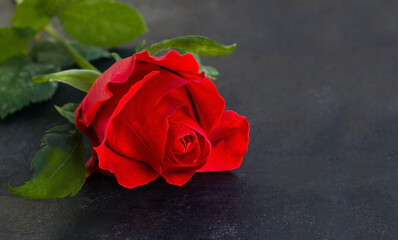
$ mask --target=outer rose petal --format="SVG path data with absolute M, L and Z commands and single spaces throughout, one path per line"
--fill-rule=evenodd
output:
M 212 150 L 206 164 L 202 168 L 198 170 L 198 172 L 227 171 L 238 168 L 242 162 L 243 156 L 247 151 L 249 139 L 249 124 L 245 117 L 239 115 L 232 111 L 225 111 L 219 123 L 211 133 L 209 137 L 212 144 Z
M 168 183 L 174 185 L 181 186 L 185 184 L 193 175 L 195 172 L 195 167 L 188 168 L 188 167 L 183 168 L 166 162 L 164 163 L 171 166 L 168 166 L 168 171 L 167 173 L 163 173 L 162 176 L 166 181 Z
M 135 55 L 131 56 L 133 57 L 126 58 L 118 61 L 114 64 L 108 69 L 96 80 L 92 86 L 84 99 L 80 105 L 76 110 L 75 115 L 77 115 L 76 122 L 79 121 L 85 126 L 88 127 L 96 115 L 98 110 L 104 101 L 108 100 L 112 95 L 108 88 L 108 83 L 113 82 L 117 82 L 121 83 L 127 81 L 129 77 L 132 73 L 134 69 L 135 61 Z
M 106 126 L 108 125 L 108 121 L 113 112 L 120 101 L 122 97 L 126 95 L 131 87 L 136 85 L 148 75 L 161 69 L 157 66 L 149 63 L 140 62 L 136 62 L 135 64 L 133 73 L 129 77 L 127 81 L 123 83 L 110 82 L 107 86 L 108 90 L 112 93 L 112 97 L 105 101 L 97 111 L 96 115 L 91 124 L 93 127 L 100 142 L 102 142 L 105 134 Z M 92 146 L 97 146 L 96 144 Z
M 128 188 L 132 188 L 144 185 L 156 179 L 158 175 L 150 166 L 144 163 L 136 161 L 132 159 L 127 158 L 116 153 L 111 149 L 103 143 L 99 146 L 93 149 L 97 152 L 99 160 L 99 167 L 102 169 L 106 169 L 110 172 L 115 175 L 119 184 L 124 187 Z
M 188 53 L 184 55 L 180 55 L 177 51 L 170 51 L 164 56 L 157 57 L 155 56 L 150 56 L 147 51 L 145 51 L 134 55 L 137 59 L 135 60 L 151 63 L 162 67 L 172 71 L 176 73 L 185 73 L 194 75 L 199 76 L 202 78 L 205 76 L 199 73 L 199 66 L 192 54 Z
M 113 94 L 109 89 L 108 83 L 125 83 L 129 78 L 133 72 L 140 71 L 140 69 L 135 70 L 136 63 L 141 62 L 153 64 L 155 66 L 161 66 L 173 72 L 180 73 L 180 72 L 184 74 L 184 78 L 190 79 L 189 74 L 193 74 L 192 78 L 203 78 L 205 74 L 199 74 L 199 66 L 192 54 L 181 55 L 175 51 L 169 51 L 165 56 L 157 57 L 149 56 L 148 52 L 144 51 L 133 55 L 133 56 L 120 60 L 115 63 L 108 69 L 96 80 L 88 93 L 74 114 L 78 116 L 75 121 L 80 121 L 80 125 L 82 126 L 88 127 L 96 116 L 98 110 L 104 102 L 111 98 Z M 135 84 L 135 81 L 130 84 Z

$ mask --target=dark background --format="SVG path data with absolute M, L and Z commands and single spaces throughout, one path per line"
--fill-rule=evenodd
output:
M 50 200 L 28 200 L 10 195 L 6 183 L 18 186 L 31 178 L 30 161 L 39 149 L 40 138 L 45 130 L 64 121 L 51 106 L 81 100 L 84 94 L 65 86 L 60 87 L 53 100 L 31 106 L 0 122 L 0 239 L 398 239 L 398 1 L 370 0 L 276 0 L 242 1 L 220 0 L 193 1 L 135 0 L 126 2 L 139 9 L 143 14 L 150 30 L 144 37 L 149 43 L 186 34 L 200 34 L 227 44 L 237 42 L 238 46 L 235 52 L 229 56 L 203 59 L 204 63 L 215 66 L 221 74 L 215 83 L 227 103 L 227 108 L 247 117 L 251 125 L 249 149 L 240 168 L 231 172 L 197 174 L 183 187 L 167 185 L 162 179 L 132 190 L 121 188 L 114 179 L 98 175 L 89 178 L 80 193 L 73 198 Z M 0 0 L 0 26 L 9 24 L 13 8 L 10 1 Z M 132 53 L 134 43 L 120 47 L 123 57 Z M 112 61 L 96 62 L 104 70 Z

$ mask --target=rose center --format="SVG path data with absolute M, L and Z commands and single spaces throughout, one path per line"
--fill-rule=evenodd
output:
M 190 151 L 193 148 L 194 144 L 195 138 L 193 135 L 189 134 L 190 135 L 186 135 L 181 138 L 178 139 L 176 144 L 176 148 L 175 150 L 180 153 L 186 153 Z

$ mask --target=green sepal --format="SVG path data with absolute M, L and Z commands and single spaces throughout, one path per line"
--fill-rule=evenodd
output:
M 146 42 L 147 41 L 143 40 L 136 46 L 135 51 L 135 53 L 139 53 L 139 52 L 143 51 L 144 47 L 146 43 Z
M 224 45 L 209 39 L 203 36 L 195 35 L 189 35 L 187 36 L 179 37 L 171 39 L 164 40 L 160 42 L 153 44 L 144 50 L 148 51 L 149 55 L 155 55 L 162 51 L 171 49 L 173 48 L 196 53 L 206 56 L 214 56 L 227 55 L 232 53 L 236 49 L 236 44 L 228 45 Z
M 56 81 L 65 83 L 82 91 L 87 92 L 89 91 L 92 85 L 95 81 L 101 74 L 93 70 L 81 69 L 73 69 L 59 72 L 36 76 L 32 79 L 34 84 L 43 84 L 43 83 Z
M 67 103 L 61 107 L 54 105 L 55 109 L 59 112 L 61 116 L 65 117 L 71 124 L 75 124 L 75 117 L 74 112 L 79 105 L 80 104 L 72 103 Z
M 217 69 L 211 66 L 206 66 L 202 64 L 199 54 L 195 53 L 191 53 L 195 58 L 197 61 L 200 67 L 200 72 L 205 72 L 205 76 L 206 76 L 212 80 L 214 81 L 218 77 L 219 73 Z
M 111 55 L 114 59 L 116 61 L 118 61 L 122 59 L 118 53 L 114 52 L 112 52 Z
M 88 172 L 85 166 L 84 157 L 84 150 L 82 138 L 82 134 L 71 124 L 65 124 L 53 128 L 47 131 L 43 137 L 41 143 L 42 149 L 36 155 L 32 161 L 31 167 L 35 170 L 31 179 L 20 187 L 12 188 L 9 183 L 9 188 L 12 194 L 27 198 L 37 198 L 41 199 L 56 198 L 62 198 L 69 195 L 73 196 L 77 194 L 84 184 Z

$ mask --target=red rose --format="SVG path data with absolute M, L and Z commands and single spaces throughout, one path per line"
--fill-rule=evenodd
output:
M 150 57 L 146 51 L 118 61 L 97 79 L 76 111 L 76 125 L 90 140 L 93 147 L 93 155 L 86 165 L 91 173 L 95 170 L 115 176 L 120 184 L 127 188 L 133 188 L 155 180 L 160 174 L 168 183 L 181 186 L 188 181 L 195 172 L 220 171 L 232 170 L 239 167 L 248 146 L 249 125 L 245 117 L 237 115 L 234 111 L 224 111 L 225 103 L 212 82 L 199 71 L 198 63 L 191 54 L 180 55 L 175 51 L 171 51 L 164 57 Z

